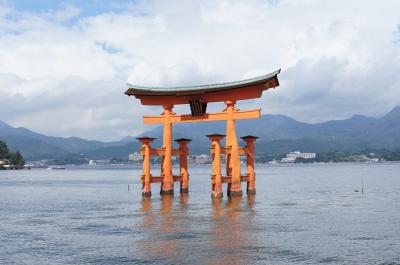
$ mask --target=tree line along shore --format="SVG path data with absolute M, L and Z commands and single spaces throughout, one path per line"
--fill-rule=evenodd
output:
M 317 152 L 315 158 L 311 159 L 303 159 L 299 158 L 294 161 L 296 163 L 333 162 L 369 162 L 373 161 L 377 162 L 392 161 L 400 161 L 400 149 L 391 150 L 385 149 L 367 149 L 359 152 L 356 152 L 333 150 Z M 0 140 L 0 170 L 9 169 L 23 169 L 26 163 L 25 159 L 19 151 L 11 151 L 5 142 Z M 88 164 L 91 160 L 86 154 L 70 154 L 69 155 L 52 159 L 46 159 L 45 162 L 49 165 L 81 165 Z M 269 154 L 267 153 L 261 152 L 255 156 L 256 163 L 267 163 L 275 161 L 280 161 L 286 154 L 276 155 Z M 121 157 L 108 159 L 110 163 L 127 164 L 133 163 L 129 161 L 127 154 L 126 158 Z M 158 163 L 161 161 L 151 161 L 154 163 Z
M 0 170 L 9 169 L 21 169 L 25 166 L 25 161 L 23 157 L 19 151 L 13 152 L 10 151 L 6 143 L 2 141 L 0 141 Z

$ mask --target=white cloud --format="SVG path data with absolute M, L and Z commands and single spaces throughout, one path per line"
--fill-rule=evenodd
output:
M 0 7 L 0 119 L 17 126 L 24 126 L 47 134 L 68 136 L 73 135 L 99 139 L 116 139 L 145 130 L 140 119 L 142 114 L 160 113 L 159 108 L 141 107 L 138 101 L 123 95 L 126 80 L 143 85 L 188 85 L 238 80 L 282 68 L 281 87 L 266 93 L 257 103 L 261 104 L 266 113 L 284 113 L 306 121 L 319 121 L 334 118 L 344 118 L 356 113 L 379 115 L 400 104 L 400 19 L 397 14 L 400 6 L 398 0 L 377 1 L 320 1 L 316 0 L 248 1 L 211 1 L 140 1 L 121 10 L 90 16 L 82 16 L 81 8 L 67 5 L 61 9 L 38 13 L 17 10 L 7 7 Z M 239 104 L 244 108 L 252 107 L 254 100 Z
M 67 5 L 62 9 L 55 11 L 57 12 L 51 13 L 50 14 L 50 18 L 53 17 L 58 21 L 62 22 L 72 18 L 76 17 L 80 14 L 82 10 L 81 9 L 71 5 Z

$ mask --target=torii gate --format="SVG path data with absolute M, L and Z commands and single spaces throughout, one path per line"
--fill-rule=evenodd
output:
M 151 182 L 161 182 L 161 195 L 173 195 L 175 181 L 179 181 L 181 185 L 181 193 L 188 192 L 188 181 L 187 160 L 188 150 L 187 145 L 191 139 L 177 139 L 179 149 L 172 149 L 172 124 L 176 123 L 191 122 L 226 121 L 226 148 L 221 147 L 220 141 L 225 135 L 212 134 L 208 136 L 212 142 L 212 197 L 222 197 L 222 183 L 228 183 L 227 196 L 242 196 L 241 181 L 247 181 L 247 194 L 255 194 L 254 153 L 254 142 L 257 137 L 253 136 L 246 136 L 241 138 L 246 142 L 247 146 L 243 148 L 239 147 L 236 134 L 235 120 L 260 118 L 261 109 L 241 111 L 235 107 L 237 101 L 257 98 L 261 97 L 263 91 L 279 86 L 278 76 L 280 69 L 272 73 L 254 78 L 233 82 L 198 86 L 178 87 L 147 87 L 128 84 L 128 89 L 125 94 L 140 99 L 142 105 L 158 105 L 163 107 L 163 113 L 159 116 L 143 116 L 143 124 L 163 124 L 163 146 L 159 149 L 151 149 L 150 144 L 155 138 L 145 137 L 138 138 L 142 143 L 141 155 L 143 155 L 142 196 L 151 196 Z M 151 176 L 150 171 L 150 155 L 161 155 L 161 176 Z M 224 102 L 227 106 L 221 113 L 206 113 L 208 102 Z M 180 104 L 190 104 L 191 114 L 176 115 L 172 110 L 174 106 Z M 172 155 L 180 155 L 180 175 L 176 176 L 172 175 Z M 247 176 L 241 176 L 240 165 L 240 155 L 247 154 Z M 226 155 L 226 177 L 221 176 L 221 164 L 220 157 L 221 153 Z

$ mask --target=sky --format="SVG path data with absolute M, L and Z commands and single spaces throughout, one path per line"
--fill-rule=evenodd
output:
M 170 86 L 195 85 L 241 80 L 282 69 L 279 88 L 264 92 L 262 99 L 238 102 L 241 109 L 263 108 L 262 114 L 284 114 L 301 121 L 314 123 L 334 119 L 348 118 L 355 114 L 379 117 L 400 104 L 400 0 L 350 0 L 346 1 L 328 0 L 270 0 L 226 1 L 222 0 L 176 1 L 110 1 L 90 0 L 84 1 L 26 0 L 22 1 L 0 0 L 0 120 L 16 127 L 24 127 L 47 135 L 68 137 L 72 136 L 109 141 L 139 134 L 150 128 L 142 124 L 142 115 L 158 115 L 163 111 L 158 107 L 141 106 L 139 101 L 124 95 L 127 82 L 140 85 Z M 189 113 L 188 106 L 179 106 L 174 109 L 176 113 Z M 210 111 L 220 111 L 224 106 L 216 104 L 209 106 Z

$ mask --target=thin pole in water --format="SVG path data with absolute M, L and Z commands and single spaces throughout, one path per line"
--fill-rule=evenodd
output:
M 364 194 L 364 186 L 363 177 L 362 179 L 362 190 L 361 188 L 362 194 Z

